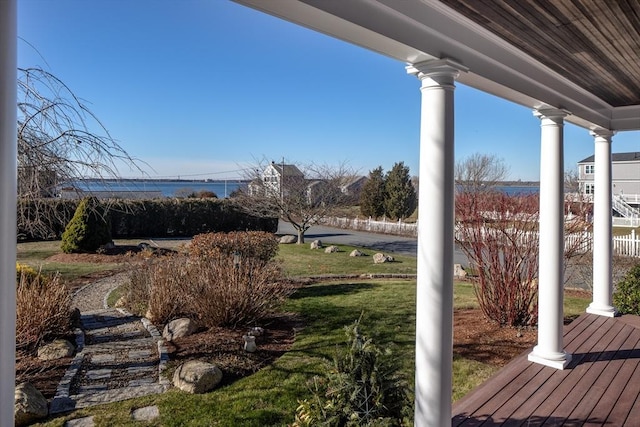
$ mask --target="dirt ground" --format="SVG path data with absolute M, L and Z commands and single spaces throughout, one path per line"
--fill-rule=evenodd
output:
M 295 331 L 304 326 L 300 318 L 292 313 L 284 313 L 267 320 L 264 324 L 266 336 L 257 338 L 259 352 L 247 354 L 239 343 L 246 330 L 218 328 L 202 331 L 194 335 L 177 340 L 168 346 L 171 361 L 169 367 L 176 366 L 185 360 L 197 358 L 211 361 L 219 366 L 224 373 L 225 383 L 230 383 L 242 377 L 247 376 L 272 363 L 291 348 L 295 335 Z M 537 331 L 530 329 L 502 328 L 484 319 L 480 309 L 455 310 L 454 317 L 454 354 L 499 367 L 503 366 L 513 358 L 534 345 Z M 59 381 L 70 362 L 70 358 L 55 361 L 43 362 L 31 356 L 23 355 L 18 358 L 16 374 L 18 382 L 31 381 L 48 399 L 53 397 Z M 62 262 L 104 262 L 129 264 L 136 261 L 137 246 L 119 248 L 117 252 L 98 254 L 59 254 L 52 257 L 51 261 Z M 79 279 L 70 285 L 73 289 L 114 272 L 104 272 Z

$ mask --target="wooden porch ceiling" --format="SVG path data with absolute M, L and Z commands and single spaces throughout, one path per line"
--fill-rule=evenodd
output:
M 338 1 L 316 0 L 232 0 L 410 64 L 441 58 L 450 58 L 470 71 L 459 74 L 459 82 L 533 109 L 551 107 L 564 109 L 571 113 L 565 120 L 587 129 L 602 128 L 618 131 L 640 130 L 640 0 L 358 0 Z
M 615 107 L 631 106 L 640 104 L 640 0 L 520 0 L 516 1 L 502 0 L 439 0 L 445 4 L 575 83 Z

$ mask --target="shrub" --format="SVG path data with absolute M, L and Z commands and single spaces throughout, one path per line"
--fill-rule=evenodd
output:
M 202 258 L 217 257 L 218 253 L 229 255 L 237 253 L 243 258 L 257 258 L 264 261 L 272 259 L 277 253 L 279 246 L 278 242 L 273 234 L 259 231 L 249 231 L 247 232 L 213 233 L 201 234 L 194 236 L 188 249 L 190 257 L 197 258 Z
M 630 269 L 622 280 L 616 285 L 616 289 L 613 295 L 613 301 L 614 305 L 620 314 L 627 314 L 640 315 L 640 263 L 635 265 Z
M 81 200 L 73 217 L 67 226 L 62 236 L 62 241 L 61 248 L 65 253 L 94 252 L 102 245 L 111 241 L 111 228 L 104 209 L 96 198 L 92 197 Z
M 360 332 L 360 320 L 345 328 L 347 339 L 345 349 L 337 352 L 333 367 L 329 369 L 326 379 L 313 378 L 311 388 L 313 397 L 300 402 L 296 412 L 294 426 L 298 427 L 319 425 L 334 426 L 393 426 L 402 425 L 407 418 L 409 409 L 408 385 L 398 374 L 398 367 L 389 350 L 380 349 L 368 338 Z
M 204 327 L 248 325 L 257 322 L 273 312 L 291 292 L 291 287 L 280 282 L 281 272 L 279 264 L 274 261 L 266 261 L 256 257 L 244 257 L 238 262 L 228 253 L 213 250 L 200 257 L 182 255 L 153 260 L 135 271 L 132 275 L 126 298 L 128 308 L 138 314 L 148 313 L 154 323 L 163 323 L 180 316 L 185 316 L 198 320 Z
M 31 267 L 27 265 L 21 264 L 16 261 L 16 285 L 19 284 L 22 276 L 25 275 L 27 280 L 32 281 L 39 277 L 44 277 L 39 275 L 37 271 Z
M 41 342 L 56 337 L 64 336 L 69 332 L 71 324 L 71 297 L 68 290 L 61 282 L 57 275 L 51 278 L 45 277 L 37 272 L 34 277 L 29 268 L 24 268 L 21 273 L 20 278 L 17 283 L 16 298 L 16 350 L 21 351 L 34 351 Z

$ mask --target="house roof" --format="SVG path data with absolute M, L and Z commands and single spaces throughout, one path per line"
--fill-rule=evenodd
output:
M 612 153 L 611 158 L 612 156 L 612 162 L 627 162 L 636 161 L 640 162 L 640 152 L 627 152 L 625 153 Z M 587 163 L 593 163 L 595 159 L 595 155 L 592 155 L 578 162 L 578 164 Z
M 284 175 L 289 177 L 293 176 L 297 176 L 304 177 L 304 174 L 299 170 L 297 166 L 290 164 L 279 164 L 272 161 L 271 165 L 277 172 L 278 174 L 282 176 L 284 170 Z
M 234 0 L 240 3 L 411 64 L 428 60 L 448 58 L 463 66 L 458 81 L 486 92 L 531 108 L 557 107 L 572 113 L 565 120 L 588 129 L 602 128 L 617 131 L 640 129 L 640 3 L 636 0 L 529 0 L 507 1 L 453 0 L 366 0 L 338 1 L 314 0 Z

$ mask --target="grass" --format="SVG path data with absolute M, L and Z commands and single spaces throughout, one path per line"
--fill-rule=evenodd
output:
M 343 275 L 348 274 L 379 274 L 383 273 L 394 274 L 416 274 L 416 258 L 411 256 L 393 255 L 396 262 L 379 264 L 373 264 L 372 255 L 379 251 L 364 249 L 338 244 L 339 252 L 333 253 L 324 253 L 324 249 L 314 250 L 310 249 L 308 244 L 294 245 L 280 245 L 279 251 L 276 258 L 282 261 L 283 267 L 286 273 L 291 276 Z M 349 257 L 350 251 L 358 249 L 367 255 L 362 257 Z

